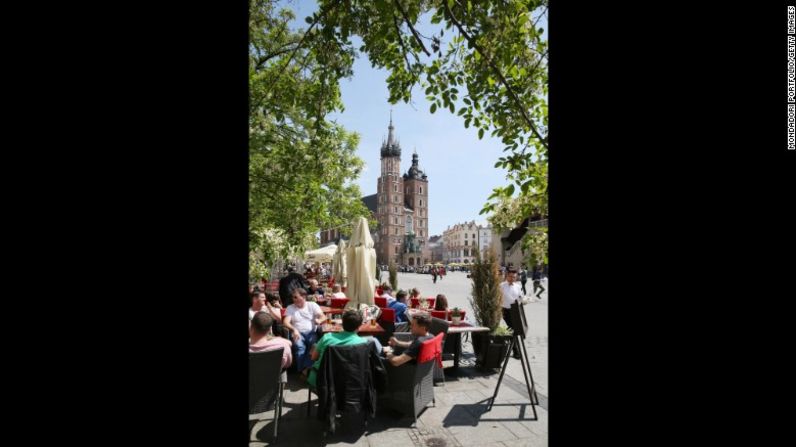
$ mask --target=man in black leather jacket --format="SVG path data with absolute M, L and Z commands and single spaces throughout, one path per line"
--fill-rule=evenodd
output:
M 288 275 L 280 279 L 279 284 L 279 295 L 282 302 L 282 307 L 286 308 L 293 303 L 292 295 L 294 290 L 298 288 L 302 288 L 306 290 L 309 288 L 309 284 L 305 278 L 300 274 L 296 273 L 292 267 L 288 269 Z

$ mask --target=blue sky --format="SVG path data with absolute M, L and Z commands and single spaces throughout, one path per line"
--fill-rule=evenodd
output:
M 478 214 L 493 189 L 506 183 L 506 171 L 493 166 L 503 153 L 501 141 L 486 134 L 480 141 L 473 126 L 466 130 L 462 120 L 447 109 L 438 109 L 434 115 L 429 112 L 430 104 L 419 86 L 413 90 L 413 105 L 400 103 L 391 106 L 388 101 L 387 71 L 373 68 L 365 55 L 360 54 L 353 67 L 354 77 L 342 81 L 341 88 L 345 112 L 332 114 L 332 118 L 349 130 L 360 134 L 358 154 L 366 163 L 366 169 L 357 181 L 364 196 L 374 194 L 380 169 L 380 144 L 386 136 L 392 107 L 395 136 L 399 138 L 402 147 L 401 168 L 403 173 L 410 167 L 413 150 L 417 150 L 420 166 L 429 177 L 429 229 L 431 235 L 441 234 L 444 229 L 457 223 L 473 220 L 485 223 L 485 217 Z M 296 16 L 295 27 L 306 28 L 304 19 L 318 9 L 314 0 L 288 0 L 281 3 L 294 10 Z M 351 39 L 357 48 L 362 41 L 355 37 Z M 420 25 L 418 30 L 425 35 L 431 35 L 423 30 L 426 26 Z

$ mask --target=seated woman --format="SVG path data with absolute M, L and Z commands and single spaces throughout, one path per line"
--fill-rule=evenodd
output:
M 333 286 L 333 292 L 332 296 L 335 298 L 346 298 L 346 294 L 341 291 L 341 287 L 338 283 Z
M 448 303 L 445 295 L 443 294 L 438 294 L 436 298 L 435 303 L 434 310 L 437 311 L 447 311 L 448 309 Z
M 415 288 L 413 288 L 412 290 L 411 288 L 410 300 L 413 298 L 420 299 L 420 293 L 419 289 Z
M 274 321 L 272 330 L 274 335 L 288 339 L 290 338 L 289 332 L 285 327 L 282 322 L 281 310 L 282 308 L 281 300 L 277 294 L 268 292 L 266 294 L 266 306 L 271 314 L 274 318 Z

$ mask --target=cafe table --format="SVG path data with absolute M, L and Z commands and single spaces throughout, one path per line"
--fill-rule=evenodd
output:
M 461 336 L 465 333 L 482 332 L 487 332 L 491 330 L 486 327 L 476 326 L 463 321 L 458 324 L 454 324 L 448 319 L 448 325 L 449 323 L 445 344 L 448 345 L 448 338 L 453 347 L 454 363 L 453 368 L 458 368 L 462 350 Z M 430 312 L 420 309 L 408 309 L 407 313 L 411 319 L 415 314 L 423 313 L 430 314 Z
M 332 314 L 333 315 L 338 314 L 342 314 L 343 313 L 345 309 L 339 308 L 332 308 L 328 306 L 324 306 L 323 305 L 319 306 L 322 312 L 326 315 Z
M 451 340 L 454 350 L 453 354 L 454 356 L 454 363 L 453 368 L 458 368 L 462 350 L 461 336 L 465 333 L 480 332 L 488 332 L 491 330 L 487 327 L 475 326 L 467 322 L 461 322 L 455 325 L 451 323 L 449 325 L 446 337 Z
M 369 322 L 365 322 L 357 329 L 357 334 L 363 336 L 376 336 L 384 333 L 386 331 L 378 323 L 374 326 Z M 321 325 L 321 330 L 323 333 L 332 332 L 342 332 L 343 328 L 341 324 L 332 322 L 334 323 L 325 323 Z

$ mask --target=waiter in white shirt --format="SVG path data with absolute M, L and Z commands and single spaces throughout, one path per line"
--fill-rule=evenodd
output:
M 521 301 L 522 293 L 520 284 L 516 282 L 517 272 L 514 268 L 507 270 L 506 276 L 506 280 L 500 284 L 500 288 L 503 299 L 502 307 L 503 314 L 503 318 L 509 328 L 514 329 L 510 317 L 510 307 L 514 302 Z M 513 357 L 517 359 L 521 359 L 520 348 L 516 343 L 513 346 Z

